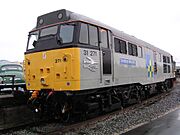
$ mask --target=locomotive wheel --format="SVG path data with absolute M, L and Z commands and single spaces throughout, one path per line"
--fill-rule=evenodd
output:
M 55 118 L 56 120 L 60 120 L 62 122 L 67 123 L 70 119 L 70 115 L 71 113 L 70 108 L 67 103 L 66 103 L 62 105 L 61 105 L 58 103 L 57 102 L 55 106 L 56 110 L 55 113 L 56 111 Z
M 140 92 L 137 92 L 136 99 L 138 104 L 140 104 L 142 102 Z
M 33 122 L 37 124 L 39 124 L 42 120 L 43 116 L 42 112 L 37 112 L 33 113 Z
M 33 112 L 33 121 L 37 123 L 38 123 L 43 116 L 43 111 L 42 106 L 39 101 L 38 99 L 31 99 L 33 100 L 28 100 L 27 103 L 28 107 L 32 110 L 33 110 L 34 114 Z
M 65 123 L 69 122 L 70 118 L 70 112 L 67 112 L 61 115 L 61 119 L 60 120 Z
M 140 94 L 141 102 L 146 99 L 146 92 L 143 90 L 141 90 L 139 94 Z

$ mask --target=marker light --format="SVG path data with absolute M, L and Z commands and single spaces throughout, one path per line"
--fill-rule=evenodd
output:
M 64 14 L 60 13 L 58 15 L 58 19 L 62 19 L 63 15 Z
M 38 109 L 36 107 L 35 112 L 38 113 Z
M 40 82 L 42 83 L 40 84 L 45 84 L 45 79 L 43 78 L 41 78 Z
M 44 20 L 42 18 L 39 20 L 39 24 L 43 24 Z

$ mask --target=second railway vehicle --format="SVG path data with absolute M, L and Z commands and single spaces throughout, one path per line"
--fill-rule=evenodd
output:
M 150 44 L 139 39 L 89 18 L 64 9 L 56 11 L 38 17 L 36 26 L 29 34 L 27 49 L 25 53 L 25 73 L 27 90 L 32 91 L 32 95 L 28 102 L 34 111 L 43 115 L 48 115 L 52 117 L 59 118 L 68 119 L 70 114 L 89 114 L 95 112 L 101 112 L 113 110 L 130 103 L 132 101 L 138 102 L 150 96 L 151 94 L 161 92 L 173 87 L 174 73 L 173 59 L 172 55 Z
M 3 92 L 3 88 L 5 90 L 9 90 L 10 87 L 10 91 L 12 88 L 16 88 L 16 90 L 25 90 L 25 81 L 23 72 L 23 68 L 21 64 L 17 63 L 9 62 L 10 61 L 1 60 L 0 63 L 0 90 L 1 88 Z M 14 77 L 14 83 L 13 80 L 13 75 Z

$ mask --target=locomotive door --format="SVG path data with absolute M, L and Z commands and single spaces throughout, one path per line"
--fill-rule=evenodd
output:
M 100 57 L 101 61 L 101 75 L 100 80 L 103 85 L 108 85 L 112 84 L 112 57 L 110 42 L 110 32 L 107 31 L 107 30 L 100 28 L 100 55 L 101 59 Z

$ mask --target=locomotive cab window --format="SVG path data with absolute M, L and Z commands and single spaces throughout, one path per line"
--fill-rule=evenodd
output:
M 126 42 L 122 40 L 115 38 L 114 41 L 115 48 L 115 52 L 124 53 L 122 54 L 127 54 L 127 49 Z
M 98 46 L 98 28 L 95 26 L 89 24 L 81 23 L 80 31 L 79 42 L 83 44 L 87 44 L 95 46 Z
M 63 24 L 60 26 L 59 39 L 60 37 L 60 42 L 63 43 L 71 43 L 73 40 L 74 26 L 74 24 Z
M 108 35 L 107 30 L 103 29 L 104 28 L 100 28 L 100 34 L 101 46 L 104 48 L 108 48 Z
M 39 31 L 34 31 L 36 32 L 32 32 L 29 34 L 28 45 L 27 50 L 34 49 L 34 48 L 39 36 Z
M 74 31 L 76 26 L 75 23 L 65 23 L 63 24 L 57 25 L 44 28 L 41 29 L 33 32 L 30 32 L 29 35 L 27 50 L 27 51 L 30 50 L 30 52 L 38 51 L 47 50 L 55 48 L 61 47 L 61 45 L 69 43 L 72 43 L 74 38 Z
M 83 23 L 81 23 L 80 32 L 79 42 L 81 43 L 88 44 L 88 25 Z
M 90 25 L 89 26 L 89 35 L 90 41 L 90 45 L 98 46 L 98 31 L 97 27 Z
M 57 33 L 58 27 L 59 26 L 53 26 L 51 27 L 45 28 L 41 30 L 40 35 L 40 37 L 43 37 L 51 35 L 55 35 Z

